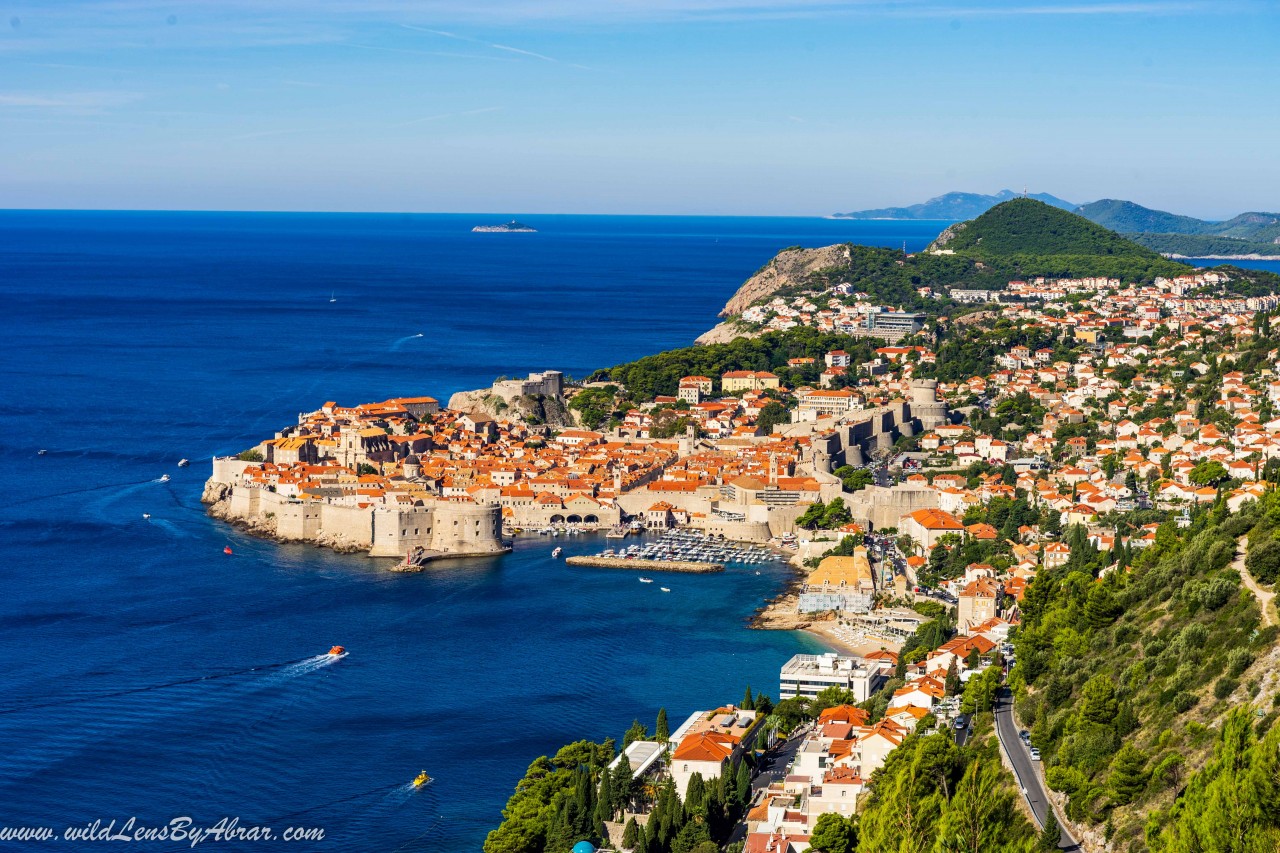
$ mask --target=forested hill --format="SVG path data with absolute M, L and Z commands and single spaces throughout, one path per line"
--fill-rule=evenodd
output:
M 1124 234 L 1136 242 L 1161 253 L 1192 257 L 1280 256 L 1280 214 L 1260 212 L 1244 213 L 1223 222 L 1208 221 L 1147 208 L 1129 201 L 1105 199 L 1080 206 L 1073 211 L 1096 223 Z
M 1179 215 L 1145 207 L 1130 201 L 1113 199 L 1103 199 L 1076 207 L 1074 212 L 1104 227 L 1123 233 L 1166 233 L 1199 234 L 1213 233 L 1211 229 L 1217 224 L 1187 216 Z
M 1280 705 L 1275 678 L 1277 627 L 1243 583 L 1234 558 L 1243 542 L 1251 542 L 1245 566 L 1263 583 L 1280 576 L 1279 501 L 1275 492 L 1231 515 L 1222 498 L 1183 530 L 1170 520 L 1160 525 L 1153 545 L 1140 549 L 1097 552 L 1079 526 L 1066 535 L 1072 553 L 1066 565 L 1041 571 L 1027 589 L 1016 639 L 1017 663 L 1011 674 L 1018 716 L 1043 754 L 1048 786 L 1067 795 L 1066 813 L 1078 826 L 1103 828 L 1116 851 L 1270 853 L 1280 848 L 1280 736 L 1273 729 Z
M 1158 254 L 1080 216 L 1031 199 L 1014 199 L 993 208 L 975 219 L 949 228 L 932 244 L 931 249 L 946 249 L 984 259 L 1017 256 L 1125 257 L 1157 264 L 1163 261 Z
M 1263 243 L 1273 243 L 1280 239 L 1280 214 L 1263 212 L 1247 212 L 1222 222 L 1209 221 L 1148 208 L 1129 201 L 1105 199 L 1076 207 L 1075 212 L 1100 225 L 1122 233 L 1199 235 L 1230 238 Z

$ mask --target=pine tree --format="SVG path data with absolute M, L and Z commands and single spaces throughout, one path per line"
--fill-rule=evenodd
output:
M 1147 757 L 1143 752 L 1127 742 L 1117 753 L 1113 760 L 1110 778 L 1110 785 L 1114 798 L 1121 804 L 1131 803 L 1145 790 L 1148 779 L 1148 773 L 1146 769 Z
M 1057 850 L 1061 839 L 1061 832 L 1055 812 L 1051 808 L 1039 838 L 1039 849 L 1045 853 Z
M 658 711 L 655 727 L 655 739 L 661 744 L 665 745 L 670 738 L 670 734 L 667 710 L 663 707 Z
M 637 720 L 633 720 L 632 724 L 624 735 L 621 749 L 624 753 L 626 749 L 632 742 L 645 740 L 648 735 L 647 731 L 644 725 Z

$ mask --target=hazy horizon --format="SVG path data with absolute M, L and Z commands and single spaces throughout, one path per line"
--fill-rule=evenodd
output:
M 947 192 L 1045 191 L 1077 203 L 1111 197 L 1209 220 L 1280 208 L 1280 167 L 1263 147 L 1280 135 L 1280 116 L 1270 84 L 1280 67 L 1280 7 L 1257 0 L 990 0 L 962 3 L 896 0 L 576 0 L 398 3 L 391 0 L 279 0 L 275 3 L 70 0 L 55 5 L 16 0 L 0 18 L 0 207 L 11 209 L 174 210 L 484 213 L 503 210 L 573 214 L 810 216 L 918 203 Z

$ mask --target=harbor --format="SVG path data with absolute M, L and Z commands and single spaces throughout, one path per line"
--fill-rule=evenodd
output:
M 566 562 L 571 565 L 596 565 L 606 567 L 625 567 L 642 561 L 645 565 L 657 568 L 663 566 L 716 566 L 714 569 L 701 568 L 697 569 L 672 568 L 668 571 L 723 571 L 728 564 L 750 566 L 775 562 L 782 559 L 775 551 L 761 545 L 744 544 L 707 536 L 696 530 L 669 530 L 646 542 L 607 548 L 593 555 L 568 558 Z

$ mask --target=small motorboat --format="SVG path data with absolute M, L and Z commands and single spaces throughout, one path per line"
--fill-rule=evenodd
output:
M 185 458 L 181 458 L 178 463 L 178 467 L 189 467 L 190 463 L 189 459 Z
M 559 558 L 562 553 L 562 547 L 557 547 L 552 551 L 551 556 L 554 558 Z
M 671 589 L 666 587 L 660 587 L 660 590 L 665 593 L 667 593 L 671 592 Z
M 652 579 L 644 577 L 640 577 L 639 580 L 642 583 L 650 584 L 654 582 Z
M 169 482 L 171 478 L 169 474 L 164 474 L 159 478 L 159 482 Z
M 143 512 L 142 517 L 144 520 L 148 520 L 152 517 L 150 513 L 144 513 Z
M 229 545 L 224 547 L 223 552 L 226 555 L 233 555 L 233 550 Z
M 421 771 L 413 780 L 413 785 L 415 788 L 424 786 L 432 781 L 432 778 L 425 771 Z
M 340 656 L 346 653 L 345 647 L 339 645 L 335 645 L 331 647 L 327 655 L 334 656 Z
M 42 456 L 47 454 L 48 453 L 47 449 L 40 449 L 37 451 L 37 455 Z

